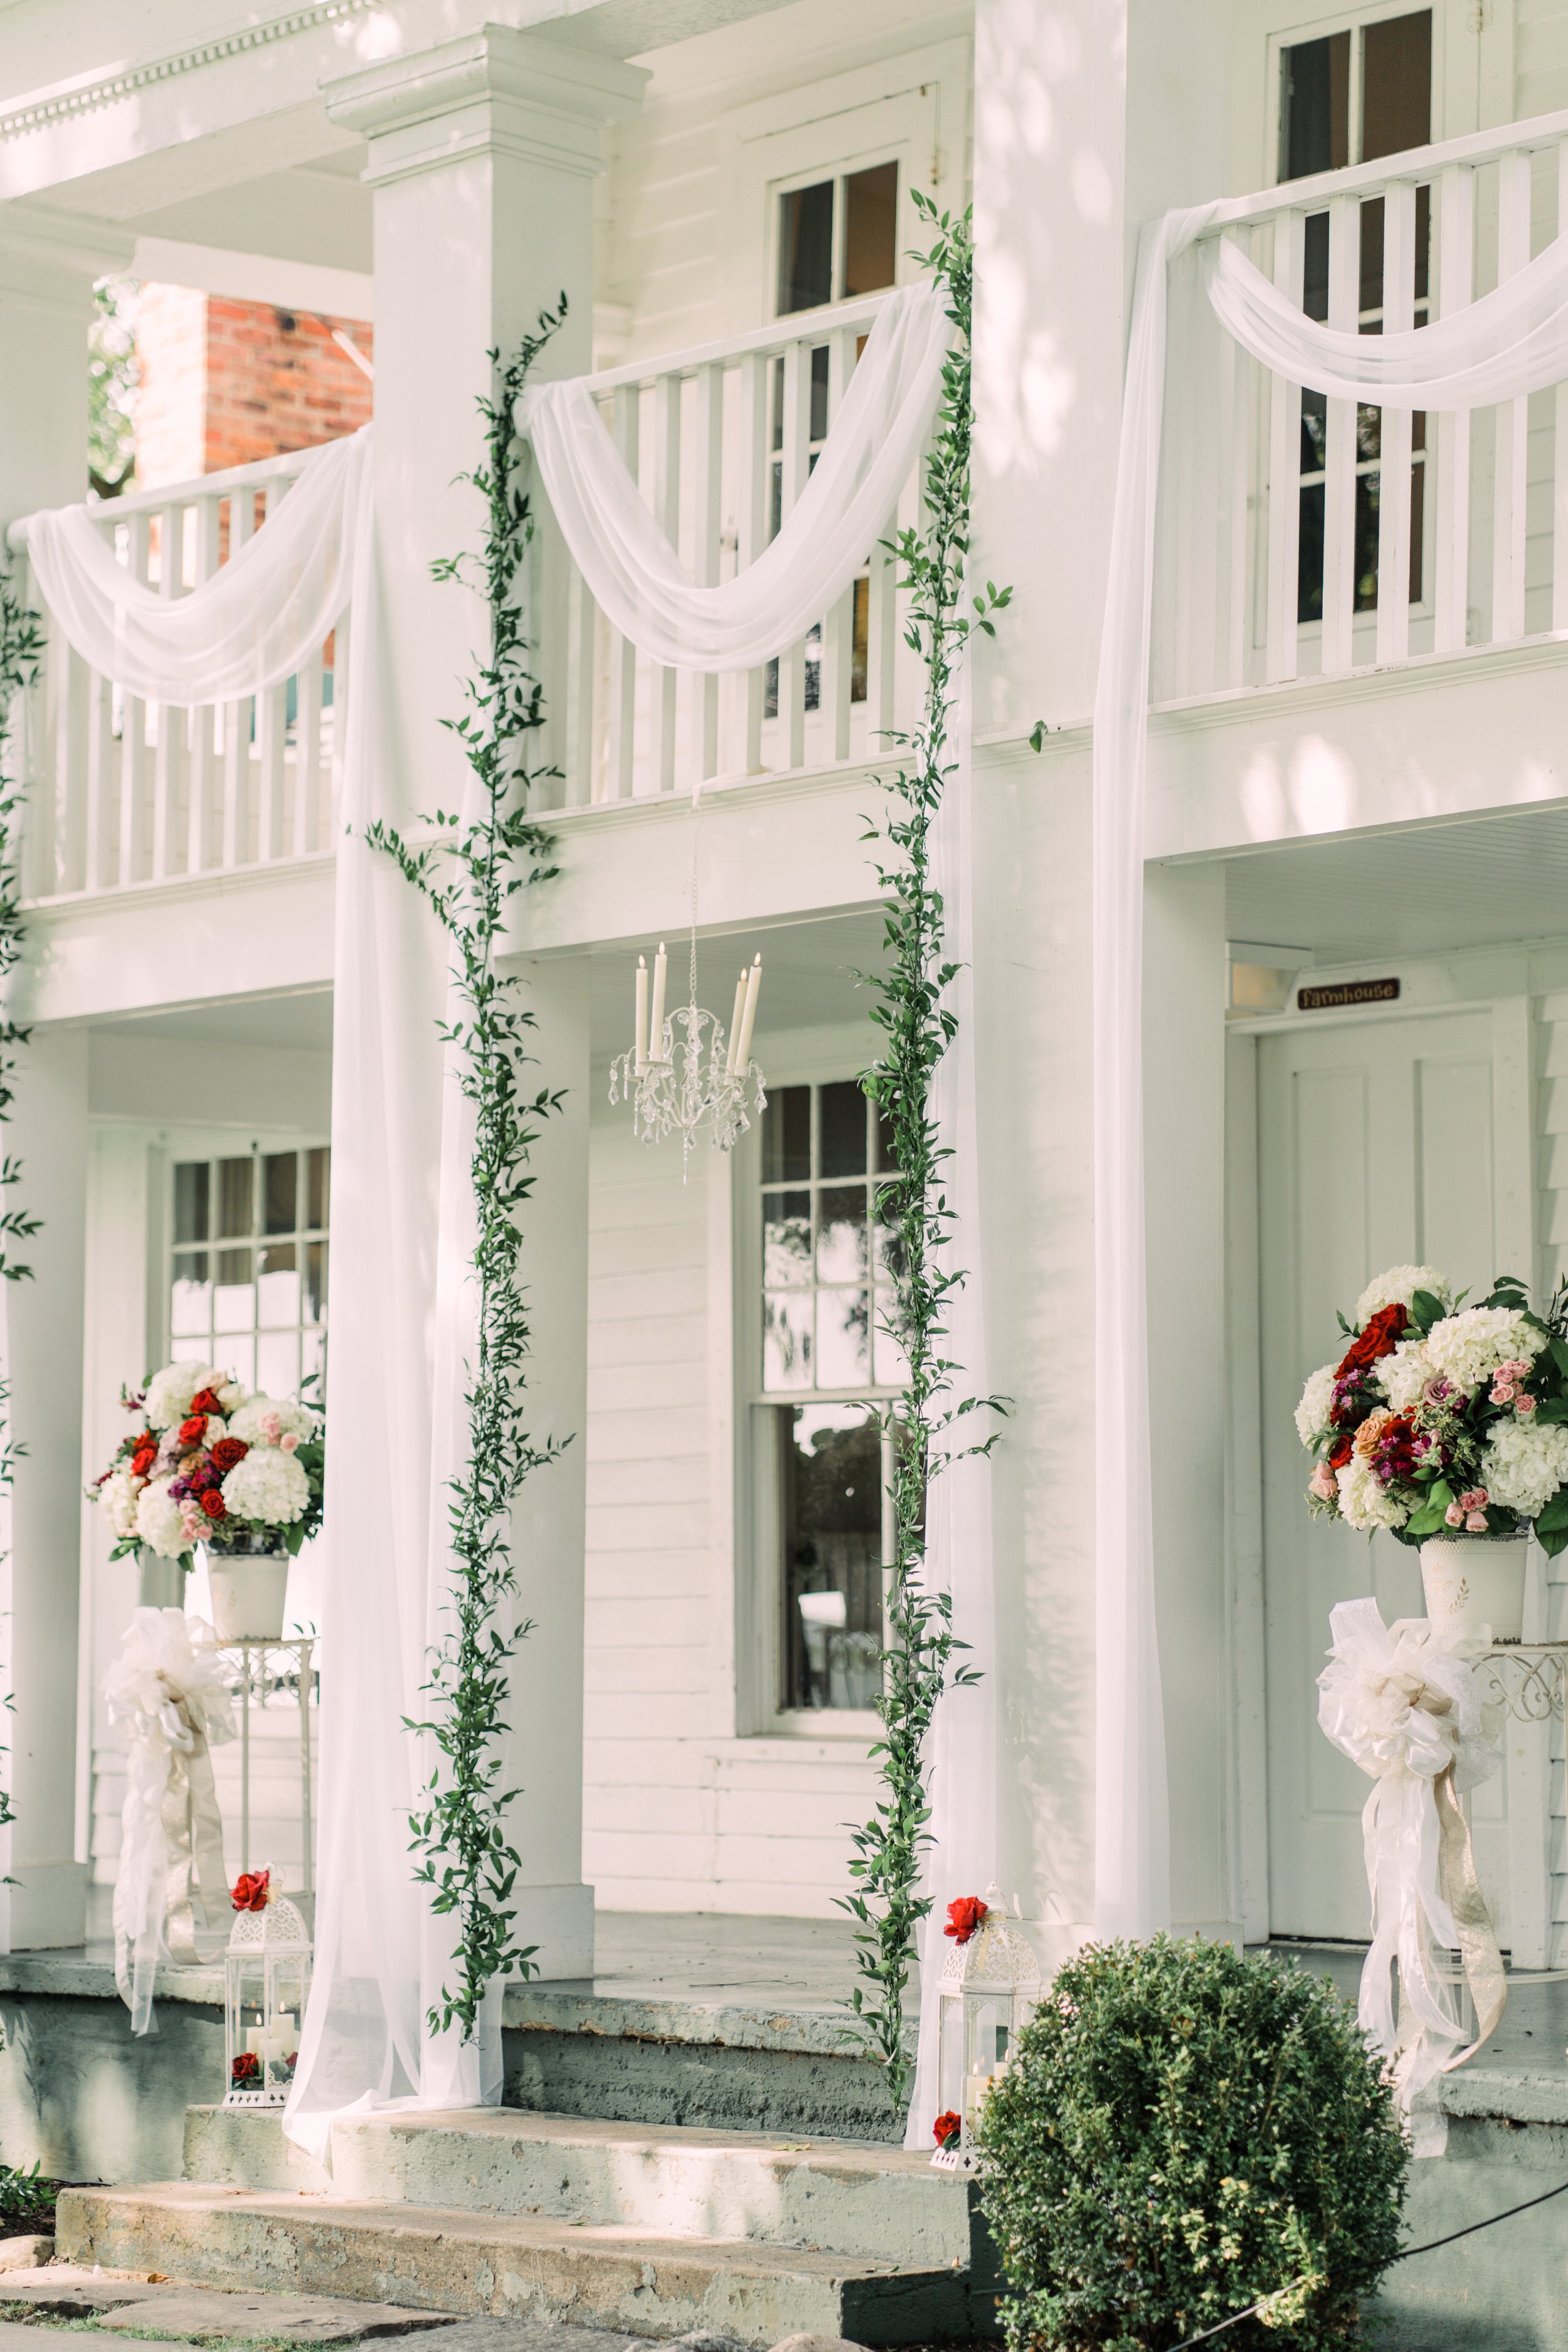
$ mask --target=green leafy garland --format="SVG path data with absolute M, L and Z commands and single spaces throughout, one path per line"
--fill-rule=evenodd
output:
M 497 974 L 494 963 L 511 898 L 552 874 L 550 837 L 525 815 L 529 783 L 559 772 L 524 765 L 525 739 L 543 723 L 542 687 L 531 672 L 513 586 L 533 530 L 528 497 L 520 488 L 512 409 L 531 365 L 565 315 L 564 295 L 503 369 L 495 351 L 496 391 L 479 403 L 487 436 L 487 461 L 465 478 L 487 500 L 486 531 L 477 557 L 444 559 L 433 567 L 436 579 L 481 585 L 491 616 L 489 657 L 466 688 L 469 709 L 452 722 L 482 794 L 483 813 L 473 824 L 440 811 L 423 820 L 443 838 L 417 848 L 379 819 L 366 830 L 370 844 L 392 856 L 450 937 L 464 1018 L 440 1026 L 443 1040 L 461 1055 L 461 1089 L 475 1107 L 474 1190 L 479 1232 L 472 1261 L 479 1285 L 477 1350 L 468 1369 L 468 1460 L 450 1483 L 451 1546 L 461 1566 L 452 1628 L 430 1653 L 429 1717 L 407 1727 L 433 1738 L 441 1757 L 410 1820 L 418 1880 L 435 1888 L 434 1911 L 457 1916 L 458 1986 L 445 1985 L 426 2021 L 434 2032 L 459 2024 L 464 2041 L 474 2038 L 487 1986 L 505 1973 L 529 1974 L 534 1949 L 517 1943 L 511 1896 L 521 1858 L 507 1838 L 506 1811 L 519 1791 L 499 1786 L 510 1664 L 532 1621 L 504 1632 L 496 1620 L 518 1586 L 509 1543 L 509 1511 L 528 1475 L 555 1458 L 567 1440 L 535 1444 L 525 1427 L 530 1318 L 517 1271 L 521 1213 L 532 1189 L 530 1151 L 563 1096 L 547 1088 L 527 1094 L 521 1080 L 535 1016 L 519 999 L 520 981 Z
M 865 977 L 879 994 L 871 1014 L 884 1033 L 883 1052 L 861 1081 L 890 1129 L 897 1175 L 878 1195 L 897 1284 L 897 1327 L 909 1367 L 903 1396 L 882 1418 L 892 1455 L 893 1557 L 886 1570 L 886 1627 L 877 1743 L 883 1792 L 870 1822 L 852 1833 L 854 1892 L 838 1900 L 856 1920 L 858 1985 L 849 2032 L 884 2064 L 893 2105 L 906 2107 L 913 2074 L 904 2040 L 904 1998 L 920 1923 L 932 1905 L 920 1891 L 922 1857 L 930 1840 L 924 1750 L 943 1688 L 978 1680 L 974 1668 L 956 1664 L 950 1597 L 923 1584 L 925 1498 L 930 1481 L 946 1464 L 990 1449 L 997 1435 L 954 1447 L 950 1433 L 973 1412 L 1002 1410 L 999 1399 L 952 1395 L 958 1365 L 943 1353 L 949 1300 L 966 1277 L 942 1263 L 952 1223 L 931 1096 L 936 1069 L 957 1028 L 946 993 L 959 968 L 948 959 L 943 903 L 931 877 L 931 832 L 953 763 L 949 756 L 956 667 L 973 628 L 994 635 L 991 614 L 1007 604 L 1012 592 L 988 583 L 963 612 L 969 531 L 973 248 L 969 213 L 952 217 L 917 192 L 914 202 L 936 236 L 924 262 L 945 290 L 958 338 L 945 363 L 942 396 L 924 485 L 925 520 L 890 543 L 911 598 L 905 640 L 926 666 L 923 708 L 914 731 L 889 737 L 905 749 L 906 763 L 889 783 L 894 809 L 869 835 L 894 854 L 876 872 L 888 901 L 885 970 Z
M 26 793 L 11 775 L 6 755 L 16 697 L 35 681 L 46 642 L 39 615 L 21 601 L 8 579 L 0 573 L 0 998 L 22 953 L 26 929 L 22 921 L 17 825 Z M 41 1221 L 19 1207 L 0 1207 L 0 1276 L 11 1283 L 32 1277 L 33 1268 L 15 1255 L 16 1244 L 24 1244 L 40 1230 Z M 18 1049 L 26 1044 L 31 1032 L 0 1014 L 0 1123 L 9 1121 L 15 1098 Z M 9 1383 L 0 1378 L 0 1488 L 8 1492 L 14 1485 L 16 1462 L 24 1450 L 15 1440 L 9 1411 Z M 21 1164 L 12 1154 L 0 1154 L 0 1196 L 9 1195 L 20 1181 Z M 10 1790 L 0 1786 L 0 1826 L 16 1819 Z M 15 1703 L 8 1693 L 0 1703 L 9 1709 Z

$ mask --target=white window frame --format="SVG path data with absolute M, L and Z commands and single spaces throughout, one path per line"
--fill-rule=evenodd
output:
M 1233 181 L 1237 194 L 1280 185 L 1284 48 L 1345 31 L 1358 34 L 1370 25 L 1416 11 L 1394 0 L 1356 0 L 1315 13 L 1303 11 L 1300 0 L 1238 0 L 1232 35 L 1238 61 L 1249 56 L 1262 66 L 1235 72 L 1232 133 Z M 1482 119 L 1508 121 L 1512 116 L 1512 9 L 1487 8 L 1488 24 L 1476 30 L 1473 0 L 1433 0 L 1431 137 L 1434 143 L 1481 128 Z M 1352 165 L 1359 161 L 1361 42 L 1352 41 Z M 1510 96 L 1500 115 L 1486 102 L 1493 84 L 1506 88 Z

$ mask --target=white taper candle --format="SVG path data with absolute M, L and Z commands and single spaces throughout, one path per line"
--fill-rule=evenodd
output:
M 654 969 L 650 1020 L 647 1053 L 650 1061 L 661 1061 L 667 972 L 666 945 L 661 941 L 657 953 Z
M 736 1055 L 736 1070 L 743 1074 L 750 1061 L 751 1045 L 760 989 L 761 960 L 760 952 L 755 958 L 747 977 L 746 993 Z
M 742 967 L 737 983 L 730 1027 L 725 1075 L 729 1077 L 734 1076 L 747 985 L 746 967 Z
M 635 1074 L 641 1075 L 646 1068 L 647 1057 L 648 999 L 648 977 L 645 958 L 639 955 L 636 979 L 636 1016 L 634 1055 Z

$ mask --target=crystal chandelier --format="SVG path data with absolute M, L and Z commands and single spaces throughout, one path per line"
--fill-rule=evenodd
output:
M 718 1150 L 730 1150 L 766 1104 L 763 1074 L 750 1054 L 761 978 L 760 953 L 738 979 L 728 1039 L 719 1020 L 697 1003 L 697 948 L 694 924 L 690 945 L 689 1003 L 664 1015 L 668 958 L 661 941 L 655 961 L 650 996 L 647 961 L 639 956 L 636 982 L 635 1043 L 611 1065 L 610 1102 L 624 1098 L 633 1106 L 635 1137 L 649 1145 L 679 1133 L 683 1149 L 683 1182 L 693 1146 L 704 1134 Z

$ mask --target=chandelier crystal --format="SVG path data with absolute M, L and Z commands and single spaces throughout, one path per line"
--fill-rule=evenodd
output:
M 766 1104 L 763 1073 L 750 1054 L 761 979 L 761 954 L 740 973 L 728 1036 L 719 1019 L 697 1003 L 695 931 L 691 941 L 689 1003 L 664 1016 L 667 954 L 662 941 L 656 956 L 651 994 L 646 960 L 639 957 L 637 977 L 635 1043 L 611 1064 L 610 1103 L 624 1099 L 632 1105 L 635 1138 L 647 1145 L 680 1136 L 685 1181 L 691 1150 L 703 1136 L 717 1149 L 730 1151 Z

